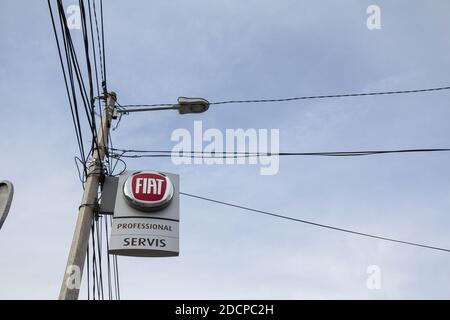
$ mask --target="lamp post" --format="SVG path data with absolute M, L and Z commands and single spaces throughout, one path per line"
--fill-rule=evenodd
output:
M 94 210 L 98 193 L 100 177 L 102 173 L 101 168 L 107 146 L 108 137 L 112 121 L 116 118 L 117 113 L 124 113 L 148 111 L 171 110 L 178 110 L 178 114 L 202 113 L 209 109 L 209 103 L 206 99 L 181 97 L 176 101 L 179 103 L 165 107 L 120 109 L 115 106 L 117 98 L 115 93 L 111 92 L 106 96 L 106 106 L 102 118 L 99 136 L 97 138 L 97 147 L 94 151 L 92 165 L 89 169 L 82 202 L 79 208 L 79 212 L 71 247 L 60 292 L 59 299 L 64 300 L 73 300 L 78 299 L 79 293 L 79 283 L 72 283 L 72 279 L 73 273 L 79 272 L 79 279 L 81 282 L 81 278 L 87 251 L 91 223 L 94 216 Z
M 172 105 L 168 106 L 156 107 L 146 107 L 130 108 L 116 109 L 116 113 L 124 113 L 126 114 L 134 112 L 154 111 L 167 110 L 178 110 L 178 113 L 181 114 L 202 113 L 208 110 L 210 105 L 208 101 L 202 98 L 195 98 L 179 97 L 177 101 L 179 103 Z

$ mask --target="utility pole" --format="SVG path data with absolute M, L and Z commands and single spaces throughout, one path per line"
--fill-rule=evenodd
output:
M 84 267 L 90 234 L 91 226 L 94 216 L 94 212 L 97 205 L 98 190 L 101 176 L 103 174 L 102 169 L 102 163 L 105 157 L 109 134 L 115 106 L 116 99 L 116 94 L 113 92 L 107 94 L 106 99 L 106 105 L 103 112 L 100 125 L 100 131 L 98 134 L 91 163 L 88 169 L 86 182 L 81 204 L 79 210 L 77 221 L 69 254 L 65 272 L 59 296 L 59 300 L 74 300 L 78 299 L 82 275 Z

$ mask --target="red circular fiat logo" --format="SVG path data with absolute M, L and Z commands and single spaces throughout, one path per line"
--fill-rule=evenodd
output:
M 169 177 L 161 173 L 152 171 L 143 171 L 141 172 L 137 172 L 128 177 L 124 185 L 124 195 L 130 205 L 140 210 L 148 211 L 149 210 L 154 210 L 168 205 L 173 195 L 173 185 Z

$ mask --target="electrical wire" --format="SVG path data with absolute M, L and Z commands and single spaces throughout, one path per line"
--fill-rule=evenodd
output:
M 336 98 L 355 97 L 367 96 L 386 95 L 402 94 L 419 93 L 437 91 L 449 90 L 450 86 L 446 86 L 440 87 L 408 90 L 386 91 L 359 93 L 340 94 L 318 95 L 304 96 L 283 98 L 267 99 L 239 100 L 229 100 L 213 102 L 208 103 L 211 105 L 238 104 L 249 103 L 263 103 L 284 102 L 288 102 L 301 100 L 322 99 Z M 141 107 L 173 106 L 173 104 L 165 103 L 159 104 L 131 104 L 123 105 L 124 108 Z
M 84 174 L 86 174 L 85 155 L 81 130 L 80 126 L 79 119 L 75 114 L 76 100 L 73 102 L 72 100 L 76 97 L 72 97 L 69 88 L 69 81 L 70 79 L 72 89 L 73 87 L 73 77 L 69 78 L 66 73 L 62 56 L 61 48 L 59 39 L 52 8 L 50 0 L 48 0 L 48 6 L 50 14 L 53 29 L 56 43 L 61 67 L 64 79 L 65 86 L 70 108 L 73 123 L 77 140 L 80 156 L 83 160 L 81 161 L 83 165 Z M 64 48 L 67 49 L 65 39 L 64 32 L 63 34 L 64 44 Z M 68 69 L 70 66 L 68 64 Z
M 98 114 L 100 115 L 100 127 L 103 128 L 102 106 L 101 101 L 99 80 L 98 77 L 97 56 L 95 48 L 95 42 L 93 28 L 93 23 L 91 6 L 91 2 L 92 1 L 88 0 L 88 8 L 89 18 L 90 32 L 92 44 L 92 50 L 95 74 L 96 86 L 98 101 L 98 106 L 99 110 Z M 104 81 L 104 75 L 102 69 L 103 64 L 102 63 L 102 54 L 100 44 L 99 34 L 98 30 L 98 26 L 96 24 L 97 35 L 97 39 L 98 47 L 100 62 L 100 69 L 102 81 Z M 103 145 L 106 145 L 104 135 L 102 135 Z M 94 112 L 93 118 L 95 118 L 95 107 L 93 107 L 93 114 Z M 93 0 L 94 6 L 95 4 L 95 0 Z M 105 96 L 102 98 L 105 99 Z
M 100 39 L 97 15 L 97 11 L 95 3 L 95 0 L 93 0 L 93 9 L 96 27 L 97 36 L 98 40 L 100 56 L 100 60 L 102 79 L 102 85 L 103 93 L 106 97 L 107 92 L 106 69 L 105 47 L 104 36 L 104 27 L 103 6 L 103 2 L 104 1 L 100 0 L 100 13 L 101 35 L 102 33 L 101 41 L 101 45 L 102 49 L 100 49 Z
M 96 292 L 96 288 L 98 289 L 99 286 L 97 274 L 96 249 L 95 251 L 96 245 L 95 238 L 94 221 L 92 221 L 91 226 L 91 234 L 90 232 L 92 244 L 91 242 L 92 250 L 92 283 L 93 281 L 92 290 L 92 294 L 93 300 L 96 300 L 96 294 L 97 293 L 97 298 L 99 298 L 99 296 L 98 291 Z
M 286 98 L 270 99 L 243 100 L 233 100 L 214 102 L 210 103 L 210 105 L 235 104 L 246 103 L 262 103 L 281 102 L 285 102 L 301 100 L 320 99 L 335 98 L 354 97 L 367 96 L 384 95 L 403 94 L 416 93 L 436 91 L 449 90 L 450 86 L 444 86 L 446 87 L 428 88 L 424 89 L 404 90 L 392 91 L 378 92 L 358 93 L 342 94 L 326 95 L 306 96 Z
M 82 145 L 82 138 L 81 123 L 78 108 L 77 95 L 74 83 L 74 74 L 78 84 L 79 91 L 91 132 L 93 137 L 92 141 L 91 150 L 87 157 L 83 152 L 81 156 L 84 167 L 83 170 L 86 177 L 87 171 L 86 166 L 87 158 L 92 151 L 93 146 L 96 141 L 96 128 L 92 122 L 92 110 L 89 111 L 90 107 L 87 107 L 91 104 L 87 101 L 93 101 L 88 96 L 84 85 L 84 81 L 78 61 L 77 55 L 75 51 L 65 15 L 64 9 L 61 1 L 57 0 L 57 4 L 62 37 L 65 51 L 66 61 L 71 87 L 71 98 L 73 101 L 73 111 Z M 83 38 L 86 45 L 86 27 L 85 20 L 82 18 L 83 25 Z M 82 17 L 85 18 L 83 11 L 81 9 Z M 87 64 L 89 64 L 89 58 L 87 54 Z M 92 98 L 92 90 L 90 90 L 90 95 Z M 50 10 L 51 9 L 50 2 L 48 1 Z M 59 47 L 59 41 L 57 38 L 57 43 Z M 84 8 L 82 3 L 80 8 Z M 85 51 L 87 48 L 85 44 Z
M 146 150 L 124 149 L 111 148 L 112 153 L 112 157 L 117 159 L 124 158 L 159 158 L 178 157 L 201 158 L 241 158 L 275 156 L 322 156 L 333 157 L 356 156 L 362 156 L 386 154 L 426 153 L 427 152 L 449 152 L 450 148 L 434 148 L 408 149 L 386 150 L 375 150 L 353 151 L 338 151 L 316 152 L 279 152 L 275 153 L 245 152 L 215 152 L 193 151 L 181 151 L 177 152 L 166 150 Z M 129 153 L 139 153 L 137 154 L 127 154 Z
M 94 90 L 100 99 L 100 89 L 98 77 L 97 58 L 93 28 L 95 19 L 98 52 L 104 97 L 106 96 L 106 73 L 104 29 L 103 4 L 100 0 L 100 7 L 101 39 L 98 25 L 96 7 L 96 0 L 88 0 L 86 8 L 84 1 L 79 0 L 79 4 L 81 20 L 82 38 L 85 62 L 82 69 L 67 22 L 65 11 L 61 0 L 56 0 L 56 9 L 59 22 L 58 30 L 51 3 L 47 0 L 48 6 L 63 76 L 79 150 L 79 156 L 74 157 L 78 175 L 83 186 L 88 176 L 88 159 L 93 156 L 95 152 L 99 152 L 96 117 Z M 96 213 L 91 225 L 90 242 L 87 249 L 88 299 L 104 299 L 103 266 L 105 262 L 102 258 L 105 248 L 102 244 L 103 237 L 108 238 L 108 228 L 101 223 L 102 217 Z M 83 136 L 82 110 L 86 117 L 87 127 L 90 131 L 91 145 L 86 153 L 84 141 L 88 141 Z M 114 288 L 116 292 L 116 297 L 120 297 L 118 265 L 116 258 L 112 264 L 115 271 Z M 108 155 L 109 147 L 113 145 L 104 140 L 111 138 L 102 135 L 106 149 L 106 161 L 112 162 L 113 158 Z M 108 168 L 103 166 L 101 161 L 101 174 L 108 174 Z M 108 293 L 112 291 L 113 286 L 109 280 L 108 284 Z M 99 99 L 98 107 L 100 115 L 102 111 L 101 100 Z M 107 244 L 106 252 L 109 268 L 110 262 Z M 111 298 L 112 294 L 107 294 Z
M 101 21 L 102 39 L 102 43 L 103 59 L 103 63 L 104 81 L 104 92 L 107 93 L 107 85 L 106 78 L 107 80 L 106 73 L 106 61 L 105 44 L 104 25 L 103 3 L 103 0 L 100 0 L 100 11 Z
M 86 91 L 84 82 L 81 70 L 71 36 L 70 31 L 67 25 L 67 21 L 62 3 L 60 0 L 57 1 L 60 18 L 61 25 L 62 29 L 67 41 L 68 50 L 69 56 L 74 67 L 76 77 L 84 107 L 87 120 L 93 136 L 95 136 L 96 129 L 93 125 L 91 117 L 91 113 L 89 109 L 91 105 L 89 102 L 89 96 Z M 82 21 L 84 26 L 85 21 L 82 13 Z M 86 59 L 89 61 L 89 57 L 87 55 Z M 89 74 L 89 78 L 91 78 L 91 74 Z M 89 66 L 88 71 L 89 73 Z
M 95 120 L 95 102 L 94 95 L 92 70 L 89 49 L 88 33 L 86 11 L 85 12 L 84 2 L 81 0 L 79 2 L 81 17 L 83 37 L 87 70 L 88 74 L 89 92 L 89 103 L 90 117 L 88 117 L 89 123 L 92 133 L 92 145 L 91 150 L 96 150 L 98 158 L 100 158 L 100 150 L 97 137 L 98 137 L 96 121 Z M 103 171 L 103 164 L 100 160 L 100 170 Z M 90 21 L 91 30 L 92 32 L 92 21 Z M 104 144 L 104 135 L 102 135 L 103 142 Z M 95 59 L 93 63 L 96 63 Z M 88 111 L 86 108 L 86 114 Z M 95 149 L 93 148 L 95 144 Z
M 108 296 L 109 300 L 112 300 L 112 290 L 111 271 L 111 264 L 109 250 L 109 242 L 107 238 L 106 244 L 107 248 L 107 252 L 106 257 L 107 255 L 107 263 L 108 283 Z M 104 220 L 106 237 L 109 238 L 108 221 L 108 217 L 106 216 Z
M 82 28 L 83 38 L 85 53 L 86 63 L 88 75 L 89 93 L 89 107 L 90 117 L 92 125 L 91 126 L 93 133 L 93 144 L 95 144 L 97 152 L 98 153 L 99 148 L 97 138 L 98 135 L 95 114 L 95 106 L 94 91 L 92 71 L 89 48 L 88 32 L 86 14 L 83 0 L 79 0 L 80 9 L 81 15 Z
M 100 69 L 102 82 L 105 82 L 105 73 L 103 67 L 104 63 L 103 54 L 101 47 L 100 33 L 99 30 L 97 15 L 96 4 L 95 6 L 96 1 L 94 0 L 93 1 L 93 13 L 95 23 L 97 39 L 98 49 L 99 53 Z
M 450 249 L 440 247 L 432 246 L 414 242 L 406 241 L 388 237 L 371 234 L 333 226 L 292 217 L 273 213 L 267 211 L 259 210 L 244 206 L 230 203 L 188 193 L 180 192 L 180 194 L 189 197 L 201 200 L 223 205 L 251 212 L 274 217 L 296 222 L 302 223 L 336 231 L 343 232 L 360 236 L 372 238 L 380 240 L 398 243 L 413 246 L 429 249 L 441 251 L 448 252 L 450 253 Z
M 102 216 L 97 215 L 94 222 L 97 239 L 97 246 L 99 270 L 99 281 L 101 297 L 102 301 L 104 298 L 104 294 L 103 275 L 102 253 L 103 252 L 102 247 L 102 233 L 101 222 L 99 225 L 99 220 L 101 220 Z
M 120 292 L 120 279 L 119 274 L 118 259 L 117 255 L 113 255 L 114 270 L 115 280 L 115 294 L 116 300 L 120 300 L 121 299 Z

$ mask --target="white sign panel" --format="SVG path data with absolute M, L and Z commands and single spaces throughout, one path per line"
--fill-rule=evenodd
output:
M 119 177 L 109 247 L 110 253 L 119 255 L 149 257 L 161 257 L 178 256 L 179 252 L 179 175 L 152 171 L 127 171 Z

